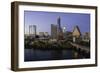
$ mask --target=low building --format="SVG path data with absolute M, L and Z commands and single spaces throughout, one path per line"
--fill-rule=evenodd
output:
M 39 32 L 39 37 L 44 37 L 44 32 Z
M 82 40 L 86 42 L 89 42 L 90 40 L 90 33 L 89 32 L 85 32 L 82 37 Z
M 68 31 L 67 30 L 64 34 L 65 41 L 66 40 L 72 40 L 72 32 Z
M 49 36 L 49 33 L 48 32 L 44 32 L 44 36 L 47 37 Z

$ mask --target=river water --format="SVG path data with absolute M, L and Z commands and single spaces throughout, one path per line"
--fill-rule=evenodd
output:
M 73 50 L 64 50 L 66 49 L 60 50 L 47 50 L 33 49 L 25 49 L 24 52 L 24 61 L 38 61 L 51 60 L 58 60 L 71 59 L 75 59 L 84 58 L 86 57 L 82 54 Z

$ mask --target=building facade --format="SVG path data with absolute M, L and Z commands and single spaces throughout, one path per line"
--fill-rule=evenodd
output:
M 57 38 L 58 40 L 62 40 L 63 38 L 63 31 L 61 25 L 61 21 L 60 17 L 58 17 L 57 22 Z
M 85 32 L 82 37 L 82 40 L 86 42 L 89 42 L 90 40 L 90 33 L 89 32 Z
M 57 25 L 51 24 L 51 38 L 53 39 L 57 39 Z
M 29 25 L 29 34 L 30 36 L 34 36 L 35 38 L 36 34 L 36 25 Z
M 81 38 L 81 33 L 79 27 L 77 26 L 75 26 L 72 33 L 73 38 L 73 42 L 77 42 L 75 41 L 79 40 L 80 36 Z

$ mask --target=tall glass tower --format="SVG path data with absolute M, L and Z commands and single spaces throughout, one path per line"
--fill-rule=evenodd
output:
M 59 31 L 61 28 L 61 22 L 60 15 L 57 20 L 58 28 Z
M 61 26 L 61 22 L 60 15 L 57 20 L 57 36 L 58 40 L 64 39 L 63 38 L 63 34 Z

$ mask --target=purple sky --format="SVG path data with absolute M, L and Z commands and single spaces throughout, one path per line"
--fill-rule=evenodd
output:
M 74 27 L 74 26 L 78 25 L 80 29 L 80 30 L 82 33 L 85 32 L 90 32 L 90 14 L 76 13 L 69 13 L 55 12 L 47 12 L 33 11 L 24 11 L 24 15 L 25 21 L 24 20 L 25 24 L 25 33 L 28 33 L 29 30 L 28 29 L 29 25 L 36 25 L 37 29 L 37 33 L 40 32 L 49 32 L 50 35 L 51 31 L 51 24 L 53 24 L 57 25 L 57 19 L 60 15 L 61 21 L 61 26 L 64 27 L 65 26 L 67 30 L 68 31 L 72 31 Z

